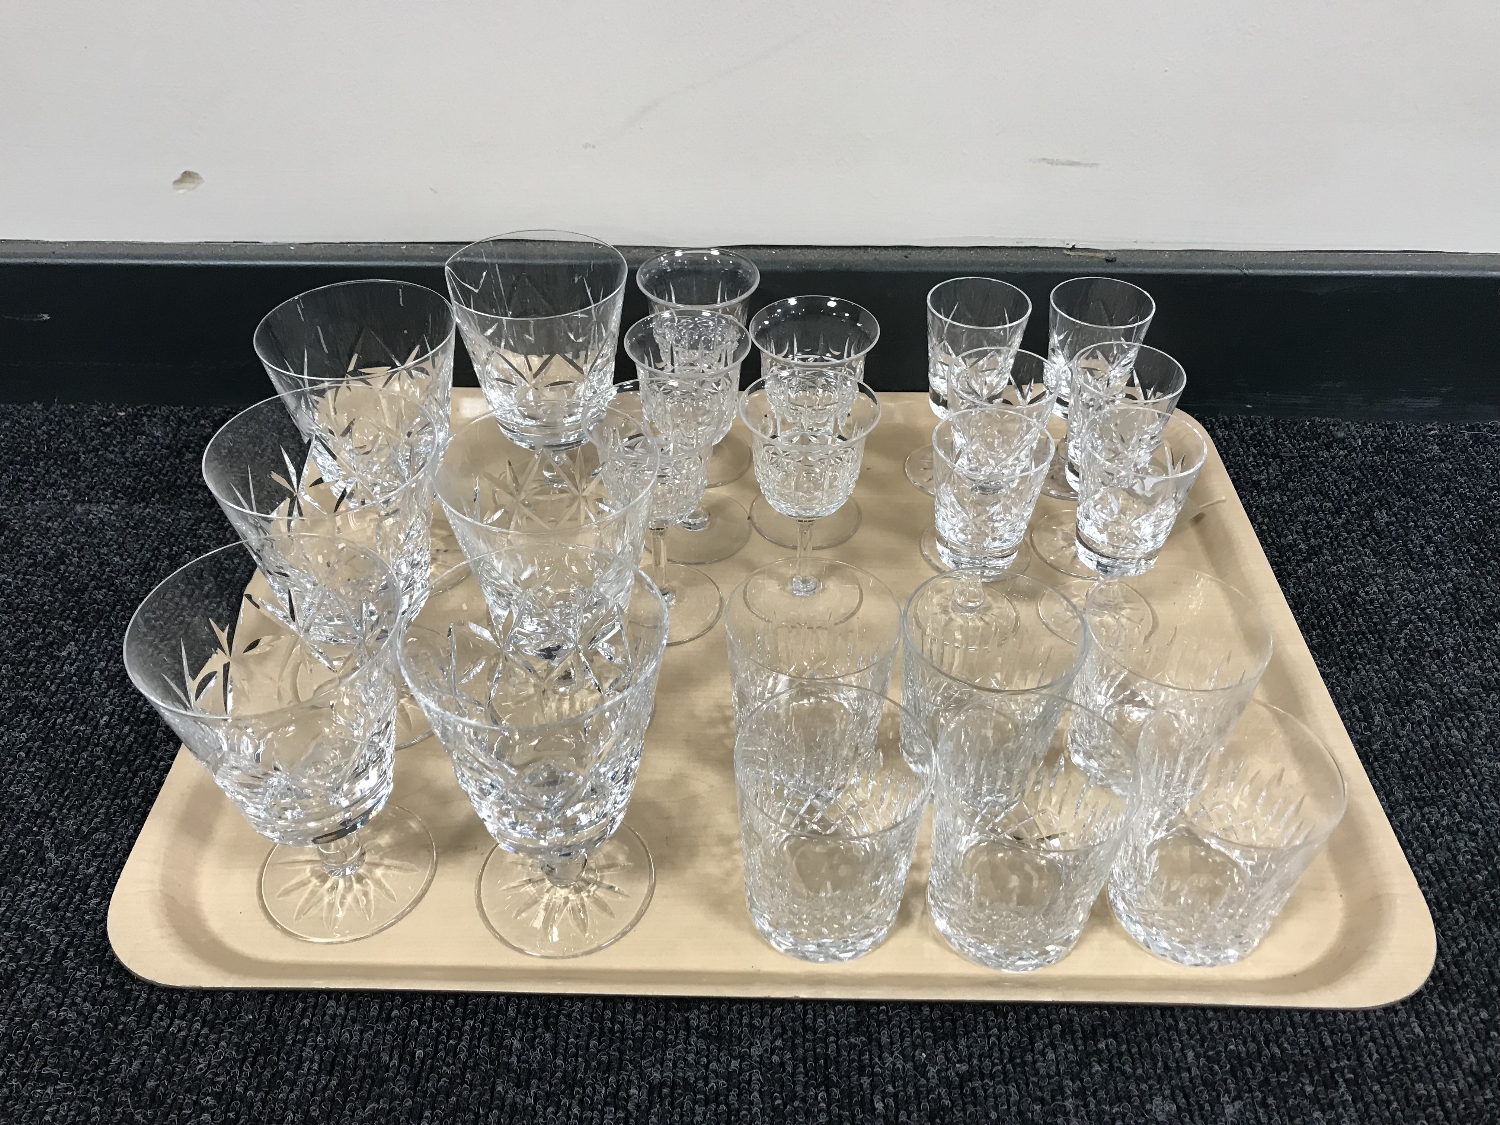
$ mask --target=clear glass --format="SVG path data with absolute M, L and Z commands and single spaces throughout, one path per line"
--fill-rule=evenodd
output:
M 1102 409 L 1090 424 L 1080 456 L 1081 478 L 1077 506 L 1077 557 L 1108 579 L 1138 575 L 1152 568 L 1170 533 L 1207 456 L 1206 440 L 1194 426 L 1176 414 L 1166 416 L 1149 404 L 1119 403 Z
M 1318 736 L 1291 715 L 1258 701 L 1251 701 L 1223 745 L 1206 755 L 1193 748 L 1184 754 L 1175 715 L 1151 722 L 1140 739 L 1141 809 L 1129 831 L 1109 882 L 1109 900 L 1123 928 L 1151 952 L 1182 965 L 1207 966 L 1236 963 L 1254 951 L 1346 810 L 1346 785 L 1336 762 Z
M 1079 460 L 1090 427 L 1101 411 L 1119 402 L 1134 402 L 1148 404 L 1161 413 L 1163 420 L 1174 411 L 1187 382 L 1182 365 L 1172 357 L 1152 347 L 1115 341 L 1089 347 L 1078 353 L 1070 377 L 1072 396 L 1067 424 L 1066 472 L 1068 481 L 1076 490 L 1080 477 Z
M 1055 391 L 1046 380 L 1046 362 L 1041 356 L 1028 351 L 991 348 L 980 348 L 963 353 L 948 373 L 947 394 L 949 412 L 991 406 L 1008 406 L 1023 411 L 1044 426 L 1053 413 Z
M 1154 714 L 1176 715 L 1179 737 L 1193 736 L 1193 744 L 1203 754 L 1224 737 L 1250 700 L 1274 650 L 1271 630 L 1256 605 L 1242 592 L 1212 576 L 1191 569 L 1162 566 L 1136 578 L 1095 584 L 1084 607 L 1092 643 L 1072 689 L 1073 698 L 1106 718 L 1124 736 L 1127 753 L 1133 756 L 1144 725 Z M 1097 772 L 1128 775 L 1131 762 L 1096 759 L 1084 763 Z
M 1071 702 L 1038 718 L 1004 697 L 974 703 L 955 714 L 938 739 L 933 797 L 935 811 L 927 901 L 937 928 L 956 950 L 982 965 L 1009 971 L 1030 971 L 1059 961 L 1074 947 L 1109 874 L 1133 813 L 1133 779 L 1105 779 L 1077 765 L 1074 753 L 1081 747 L 1087 756 L 1119 757 L 1119 735 L 1101 718 Z
M 606 408 L 583 442 L 572 447 L 532 448 L 513 442 L 491 415 L 479 417 L 454 431 L 436 478 L 436 491 L 465 556 L 471 560 L 508 547 L 538 549 L 572 543 L 601 548 L 633 567 L 641 559 L 657 468 L 655 446 L 638 418 Z
M 927 295 L 929 379 L 929 406 L 940 419 L 946 417 L 950 408 L 948 386 L 952 373 L 962 365 L 961 355 L 977 349 L 986 349 L 1006 372 L 1018 349 L 1033 305 L 1024 292 L 1009 283 L 985 277 L 960 277 L 939 283 Z M 906 460 L 905 471 L 910 482 L 924 492 L 932 493 L 933 454 L 928 446 L 914 451 Z
M 652 410 L 640 382 L 632 380 L 618 384 L 611 408 L 635 418 L 656 445 L 657 470 L 648 520 L 650 539 L 648 573 L 670 608 L 669 646 L 699 638 L 718 621 L 722 605 L 719 588 L 712 578 L 701 570 L 668 561 L 664 541 L 667 529 L 688 517 L 698 507 L 707 486 L 707 472 L 712 447 L 711 440 L 696 444 L 672 440 L 670 431 L 656 423 L 662 415 Z
M 634 363 L 650 415 L 665 437 L 675 445 L 713 447 L 722 441 L 732 425 L 738 400 L 741 366 L 751 347 L 748 332 L 739 321 L 715 311 L 668 311 L 657 312 L 632 326 L 625 334 L 625 350 Z M 686 529 L 676 540 L 677 552 L 667 551 L 673 563 L 703 563 L 720 561 L 736 553 L 748 539 L 749 527 L 744 509 L 726 497 L 708 508 L 701 504 L 673 526 Z M 708 478 L 712 485 L 712 460 Z
M 1091 345 L 1112 342 L 1140 344 L 1144 339 L 1155 311 L 1155 302 L 1146 291 L 1130 283 L 1108 277 L 1082 277 L 1066 280 L 1053 288 L 1049 300 L 1048 372 L 1056 390 L 1059 415 L 1066 416 L 1071 397 L 1069 376 L 1072 364 L 1080 352 Z
M 409 616 L 420 607 L 430 588 L 431 532 L 434 475 L 442 455 L 444 429 L 427 406 L 391 389 L 363 387 L 364 408 L 356 425 L 330 429 L 321 415 L 314 418 L 309 440 L 276 396 L 235 414 L 211 439 L 201 461 L 204 480 L 227 517 L 268 575 L 278 572 L 288 538 L 303 534 L 330 535 L 373 550 L 390 564 L 401 587 L 403 613 Z
M 730 316 L 743 326 L 747 321 L 749 300 L 759 285 L 760 272 L 753 262 L 740 254 L 717 248 L 670 250 L 647 261 L 639 267 L 636 277 L 638 287 L 647 299 L 653 313 L 671 310 L 684 311 L 708 310 Z
M 256 831 L 276 844 L 261 871 L 262 903 L 273 922 L 296 937 L 337 943 L 367 936 L 398 922 L 425 893 L 436 865 L 435 845 L 418 818 L 387 803 L 392 789 L 397 691 L 395 644 L 400 625 L 401 591 L 389 566 L 374 553 L 326 536 L 290 535 L 271 583 L 257 573 L 253 558 L 240 543 L 220 548 L 175 571 L 147 596 L 127 626 L 122 656 L 132 681 Z
M 1055 714 L 1069 690 L 1085 653 L 1087 635 L 1080 608 L 1061 594 L 1035 579 L 1014 572 L 988 580 L 977 570 L 957 570 L 934 577 L 915 589 L 903 612 L 903 703 L 922 721 L 929 736 L 935 740 L 954 713 L 975 702 L 1000 697 L 1011 699 L 1020 714 Z
M 399 641 L 401 670 L 451 758 L 456 777 L 497 845 L 481 871 L 477 894 L 483 917 L 495 935 L 512 948 L 537 957 L 573 957 L 603 948 L 628 932 L 646 909 L 654 886 L 654 870 L 644 844 L 623 825 L 635 780 L 668 631 L 667 607 L 645 574 L 601 550 L 553 542 L 531 549 L 502 551 L 461 565 L 459 575 L 432 596 Z
M 513 441 L 526 446 L 554 446 L 577 442 L 610 398 L 627 266 L 617 249 L 588 236 L 559 231 L 531 230 L 514 232 L 477 242 L 456 252 L 446 263 L 446 278 L 457 324 L 492 412 Z
M 837 560 L 815 559 L 810 563 L 818 580 L 858 589 L 860 595 L 855 610 L 835 617 L 819 611 L 820 599 L 787 600 L 782 596 L 793 576 L 794 561 L 784 559 L 753 572 L 731 592 L 724 611 L 731 687 L 737 724 L 751 708 L 805 678 L 835 681 L 886 694 L 899 648 L 901 607 L 887 587 L 870 573 Z
M 305 437 L 340 429 L 342 421 L 359 418 L 368 402 L 360 388 L 370 386 L 397 391 L 429 406 L 445 437 L 449 424 L 455 332 L 453 310 L 444 296 L 416 283 L 387 280 L 357 280 L 320 287 L 289 299 L 267 313 L 254 332 L 253 345 L 269 377 Z
M 950 413 L 934 430 L 936 551 L 940 559 L 948 568 L 977 568 L 988 578 L 1004 573 L 1016 559 L 1052 459 L 1054 442 L 1038 418 L 1013 407 L 990 406 Z
M 929 792 L 932 752 L 930 741 L 910 714 L 881 694 L 845 684 L 804 680 L 752 708 L 738 725 L 734 754 L 747 901 L 753 924 L 776 950 L 813 962 L 841 962 L 864 955 L 885 939 L 897 917 Z
M 820 598 L 826 603 L 816 611 L 835 618 L 858 597 L 858 589 L 820 580 L 811 567 L 813 521 L 836 512 L 850 498 L 858 479 L 866 437 L 879 420 L 880 405 L 872 389 L 858 382 L 846 396 L 840 383 L 828 388 L 809 386 L 806 393 L 780 379 L 755 381 L 741 396 L 740 414 L 751 434 L 756 478 L 763 496 L 777 512 L 798 522 L 797 565 L 782 600 L 785 613 L 810 612 L 794 609 L 790 603 L 801 598 Z

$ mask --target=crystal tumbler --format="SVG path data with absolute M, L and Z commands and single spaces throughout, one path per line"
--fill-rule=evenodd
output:
M 998 698 L 1010 700 L 1020 716 L 1056 715 L 1088 648 L 1088 635 L 1080 609 L 1061 594 L 1033 578 L 1014 573 L 987 580 L 978 570 L 960 570 L 938 575 L 915 589 L 903 612 L 903 703 L 920 719 L 929 737 L 935 740 L 955 713 L 974 702 Z
M 1073 698 L 1103 717 L 1122 734 L 1127 758 L 1122 760 L 1088 759 L 1082 763 L 1098 772 L 1128 777 L 1143 727 L 1153 714 L 1172 714 L 1181 754 L 1205 753 L 1227 733 L 1247 704 L 1271 659 L 1273 635 L 1258 607 L 1243 593 L 1213 576 L 1190 569 L 1162 566 L 1136 578 L 1095 584 L 1088 596 L 1084 611 L 1092 642 L 1072 690 Z
M 587 236 L 558 231 L 529 229 L 479 241 L 456 252 L 446 263 L 446 278 L 455 318 L 494 416 L 513 441 L 526 446 L 558 446 L 576 442 L 610 398 L 627 266 L 617 249 Z
M 1119 402 L 1145 403 L 1158 411 L 1164 426 L 1186 387 L 1186 375 L 1180 363 L 1162 351 L 1148 346 L 1115 341 L 1086 347 L 1075 359 L 1070 376 L 1072 396 L 1067 424 L 1067 480 L 1075 489 L 1079 483 L 1081 450 L 1088 440 L 1089 429 L 1101 411 Z
M 1016 353 L 1033 307 L 1025 293 L 1010 283 L 983 277 L 960 277 L 939 283 L 927 295 L 929 406 L 940 419 L 946 417 L 951 408 L 947 385 L 954 370 L 962 366 L 963 353 L 982 348 L 990 351 L 994 360 L 1007 371 Z M 930 447 L 922 447 L 908 456 L 904 468 L 909 481 L 923 492 L 933 492 L 933 455 Z
M 899 648 L 901 607 L 884 583 L 867 572 L 837 560 L 813 559 L 810 564 L 820 581 L 858 589 L 860 595 L 854 612 L 821 613 L 819 599 L 799 599 L 790 603 L 781 597 L 793 575 L 795 563 L 784 559 L 753 572 L 731 592 L 724 611 L 730 676 L 736 722 L 759 703 L 805 679 L 832 680 L 886 694 Z
M 738 725 L 734 754 L 747 902 L 753 924 L 776 950 L 813 962 L 844 962 L 867 953 L 886 938 L 898 914 L 929 791 L 932 752 L 930 742 L 909 713 L 881 694 L 845 684 L 804 680 L 752 708 Z
M 935 560 L 943 568 L 977 568 L 987 577 L 997 576 L 1013 566 L 1052 460 L 1054 441 L 1036 417 L 1014 407 L 990 406 L 950 413 L 935 429 L 932 442 L 935 455 Z
M 637 285 L 648 300 L 652 313 L 710 311 L 731 317 L 743 326 L 748 320 L 750 299 L 761 281 L 758 268 L 746 257 L 721 248 L 670 250 L 644 263 L 637 272 Z M 735 435 L 723 436 L 716 445 L 709 469 L 709 489 L 717 488 L 741 478 L 751 465 L 749 446 Z M 682 539 L 687 532 L 680 533 L 668 556 L 674 561 L 691 564 L 709 563 L 718 559 L 700 557 L 707 548 Z
M 799 296 L 775 302 L 761 309 L 750 321 L 749 331 L 760 356 L 761 381 L 777 411 L 793 427 L 811 433 L 833 434 L 855 404 L 866 358 L 879 339 L 879 324 L 868 311 L 849 301 L 823 296 Z M 802 531 L 763 492 L 751 505 L 751 520 L 758 532 L 779 546 L 796 547 Z M 861 516 L 857 503 L 849 503 L 815 520 L 810 549 L 823 549 L 846 541 L 858 528 Z
M 797 389 L 788 396 L 784 382 L 760 379 L 741 395 L 740 414 L 751 434 L 756 477 L 764 499 L 781 515 L 797 522 L 797 568 L 779 598 L 780 610 L 767 601 L 761 609 L 769 615 L 813 611 L 795 609 L 791 603 L 802 598 L 819 598 L 824 604 L 815 611 L 831 617 L 853 610 L 860 591 L 835 580 L 823 581 L 810 565 L 814 536 L 813 521 L 836 512 L 849 501 L 858 479 L 866 437 L 879 420 L 880 405 L 872 389 L 857 382 L 846 396 L 840 383 L 830 386 L 828 395 L 817 389 L 805 396 Z
M 738 400 L 741 364 L 750 350 L 749 334 L 740 322 L 719 312 L 666 310 L 636 323 L 626 332 L 624 346 L 635 366 L 648 411 L 658 428 L 674 445 L 715 447 L 715 459 L 732 424 Z M 694 564 L 717 562 L 734 554 L 745 544 L 750 532 L 747 512 L 731 497 L 710 495 L 669 532 L 666 541 L 667 557 L 675 563 Z M 709 488 L 713 487 L 713 460 L 709 465 Z M 741 442 L 747 468 L 750 460 L 748 448 Z
M 515 443 L 489 414 L 455 429 L 436 479 L 436 491 L 466 557 L 472 560 L 507 547 L 530 548 L 572 543 L 601 548 L 633 567 L 641 558 L 657 468 L 655 446 L 637 418 L 606 408 L 583 442 L 570 447 L 532 448 Z
M 629 932 L 648 906 L 655 872 L 645 844 L 623 823 L 640 760 L 668 628 L 667 607 L 644 574 L 611 554 L 583 546 L 549 543 L 530 551 L 505 550 L 460 566 L 461 575 L 434 594 L 399 641 L 400 667 L 451 759 L 455 775 L 497 845 L 481 869 L 477 891 L 482 916 L 495 935 L 512 948 L 539 957 L 572 957 L 602 948 Z M 487 572 L 483 585 L 475 578 L 478 564 Z
M 1119 403 L 1105 408 L 1091 421 L 1080 456 L 1081 480 L 1077 505 L 1077 554 L 1080 559 L 1108 579 L 1138 575 L 1151 568 L 1166 541 L 1207 457 L 1207 445 L 1202 433 L 1176 413 L 1165 418 L 1152 404 Z
M 275 924 L 297 937 L 320 942 L 348 941 L 381 931 L 409 912 L 428 887 L 437 863 L 433 841 L 417 817 L 387 802 L 392 789 L 397 683 L 395 649 L 402 593 L 388 565 L 374 553 L 329 537 L 292 534 L 285 539 L 274 583 L 257 574 L 253 558 L 240 543 L 218 549 L 182 567 L 159 584 L 140 605 L 125 631 L 124 663 L 132 681 L 258 833 L 276 843 L 260 872 L 262 906 Z
M 1341 819 L 1346 805 L 1346 784 L 1335 760 L 1316 734 L 1286 712 L 1252 700 L 1223 744 L 1208 754 L 1180 752 L 1185 741 L 1172 731 L 1177 716 L 1163 715 L 1150 721 L 1140 740 L 1141 810 L 1133 822 L 1109 880 L 1109 899 L 1122 928 L 1151 952 L 1185 966 L 1227 965 L 1252 954 L 1287 901 L 1300 878 Z
M 992 968 L 1027 972 L 1059 961 L 1073 948 L 1105 883 L 1131 819 L 1134 793 L 1130 779 L 1106 779 L 1081 768 L 1074 757 L 1079 742 L 1097 755 L 1116 755 L 1119 735 L 1099 717 L 1070 702 L 1039 720 L 1002 697 L 974 703 L 955 714 L 938 739 L 933 797 L 935 813 L 927 899 L 936 927 L 962 955 Z

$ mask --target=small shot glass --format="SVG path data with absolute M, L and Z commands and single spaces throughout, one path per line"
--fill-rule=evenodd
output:
M 933 748 L 918 724 L 899 704 L 876 692 L 837 683 L 802 681 L 751 710 L 738 726 L 734 760 L 739 803 L 746 895 L 752 923 L 774 948 L 793 957 L 816 962 L 842 962 L 864 955 L 885 939 L 897 918 L 929 793 Z
M 1080 559 L 1103 576 L 1111 579 L 1142 574 L 1153 566 L 1172 529 L 1205 460 L 1208 451 L 1204 437 L 1191 424 L 1175 414 L 1166 416 L 1149 404 L 1119 403 L 1103 409 L 1090 425 L 1079 453 L 1081 477 L 1077 506 L 1076 550 Z
M 1106 779 L 1079 766 L 1074 751 L 1082 744 L 1110 757 L 1119 753 L 1119 734 L 1100 716 L 1072 703 L 1035 717 L 999 699 L 970 705 L 952 718 L 937 742 L 934 788 L 935 816 L 927 902 L 938 930 L 959 953 L 990 968 L 1027 972 L 1059 961 L 1073 948 L 1104 885 L 1129 824 L 1133 801 L 1131 779 Z

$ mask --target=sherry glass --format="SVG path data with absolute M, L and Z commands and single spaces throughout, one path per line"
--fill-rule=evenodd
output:
M 1008 283 L 986 277 L 962 277 L 940 282 L 927 295 L 929 406 L 941 420 L 951 411 L 948 384 L 951 373 L 962 365 L 960 356 L 972 350 L 986 348 L 1006 371 L 1011 357 L 1015 356 L 1033 307 L 1025 292 Z M 931 447 L 926 445 L 909 455 L 904 466 L 907 479 L 920 490 L 932 494 L 934 465 Z
M 825 296 L 799 296 L 778 301 L 759 310 L 748 327 L 760 356 L 761 382 L 770 393 L 777 410 L 803 431 L 833 433 L 851 408 L 863 377 L 865 358 L 879 339 L 879 324 L 869 312 L 852 302 Z M 801 530 L 763 494 L 751 504 L 751 520 L 759 534 L 782 547 L 798 545 Z M 857 503 L 850 503 L 815 522 L 810 548 L 823 549 L 846 541 L 859 528 L 860 512 Z
M 399 640 L 400 669 L 450 756 L 457 779 L 497 845 L 480 871 L 477 894 L 482 917 L 499 940 L 527 955 L 552 958 L 576 957 L 606 947 L 629 931 L 643 914 L 654 890 L 654 868 L 645 843 L 624 822 L 644 743 L 669 626 L 667 606 L 647 576 L 618 556 L 593 548 L 551 541 L 473 558 L 445 588 L 435 592 Z
M 947 412 L 991 406 L 1007 406 L 1023 411 L 1043 426 L 1053 416 L 1056 390 L 1046 380 L 1046 360 L 1042 357 L 1026 350 L 983 347 L 964 352 L 946 374 Z
M 716 311 L 659 311 L 632 326 L 625 334 L 625 350 L 634 362 L 646 404 L 660 430 L 674 444 L 713 447 L 716 457 L 733 422 L 738 399 L 741 365 L 750 350 L 749 334 L 740 322 Z M 743 546 L 751 532 L 746 511 L 730 497 L 709 495 L 667 534 L 666 557 L 675 564 L 706 564 L 730 557 Z M 713 460 L 709 465 L 709 485 L 712 489 Z M 749 463 L 749 448 L 738 442 L 746 457 Z
M 1143 403 L 1156 409 L 1162 416 L 1162 424 L 1174 410 L 1186 386 L 1185 371 L 1177 360 L 1158 349 L 1146 345 L 1115 342 L 1089 346 L 1078 354 L 1070 374 L 1072 397 L 1067 424 L 1067 481 L 1076 489 L 1079 483 L 1082 446 L 1088 442 L 1088 431 L 1101 411 L 1119 402 Z
M 709 311 L 728 316 L 742 325 L 747 324 L 750 299 L 760 283 L 760 271 L 748 258 L 733 252 L 716 248 L 670 250 L 642 264 L 636 273 L 637 286 L 646 297 L 653 313 Z M 734 435 L 722 436 L 715 447 L 709 470 L 709 489 L 717 488 L 738 479 L 750 468 L 751 458 L 747 444 Z M 692 548 L 686 536 L 704 532 L 706 527 L 684 528 L 669 538 L 669 557 L 673 561 L 697 565 L 720 560 L 700 556 L 706 548 Z M 710 525 L 714 517 L 710 510 L 708 517 Z M 674 540 L 682 540 L 679 548 Z
M 243 544 L 220 547 L 167 576 L 142 602 L 126 629 L 123 656 L 131 680 L 256 831 L 274 843 L 259 877 L 261 902 L 272 922 L 295 937 L 317 942 L 341 942 L 369 936 L 395 923 L 413 908 L 429 886 L 437 862 L 434 842 L 417 816 L 388 802 L 393 785 L 397 690 L 395 647 L 401 621 L 402 591 L 390 567 L 373 552 L 331 537 L 291 533 L 262 576 Z
M 515 443 L 534 447 L 576 444 L 610 397 L 627 266 L 624 258 L 614 247 L 582 234 L 528 229 L 472 243 L 449 258 L 445 271 L 455 318 L 494 416 Z

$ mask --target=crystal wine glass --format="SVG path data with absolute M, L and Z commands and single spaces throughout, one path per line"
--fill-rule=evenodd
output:
M 379 932 L 405 916 L 425 893 L 437 864 L 434 842 L 417 816 L 387 802 L 392 790 L 397 684 L 395 649 L 401 618 L 401 590 L 389 566 L 372 552 L 327 536 L 287 535 L 269 573 L 262 577 L 244 546 L 234 543 L 196 559 L 162 581 L 143 601 L 125 630 L 124 663 L 132 681 L 256 830 L 275 844 L 261 871 L 261 902 L 274 924 L 297 937 L 316 942 L 344 942 Z

